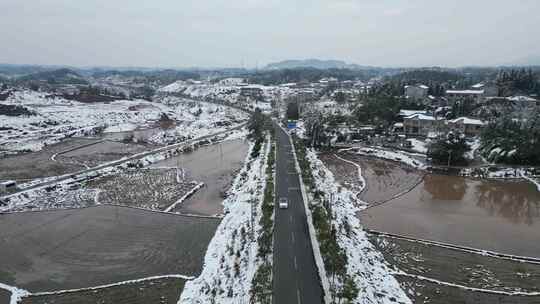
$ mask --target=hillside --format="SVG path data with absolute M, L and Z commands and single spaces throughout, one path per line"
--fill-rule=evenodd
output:
M 24 76 L 18 79 L 20 81 L 31 81 L 46 82 L 50 84 L 88 84 L 84 77 L 78 73 L 70 69 L 66 68 L 56 69 L 57 70 L 39 72 Z
M 281 69 L 304 68 L 331 69 L 359 69 L 370 68 L 354 64 L 349 64 L 343 61 L 337 60 L 330 60 L 308 59 L 304 60 L 286 60 L 274 63 L 269 64 L 264 68 L 269 69 Z

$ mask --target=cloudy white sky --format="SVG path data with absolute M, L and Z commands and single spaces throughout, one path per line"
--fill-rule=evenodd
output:
M 529 58 L 540 58 L 540 0 L 300 0 L 296 1 L 274 0 L 155 0 L 151 1 L 131 0 L 0 0 L 0 63 L 61 64 L 83 66 L 107 65 L 112 66 L 185 67 L 225 67 L 242 66 L 251 67 L 285 59 L 302 59 L 306 58 L 337 59 L 364 65 L 393 66 L 446 66 L 506 64 Z

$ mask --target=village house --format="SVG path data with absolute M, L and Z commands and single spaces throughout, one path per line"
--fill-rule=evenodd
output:
M 397 115 L 397 121 L 399 122 L 403 122 L 404 118 L 407 117 L 417 114 L 427 114 L 427 111 L 425 110 L 400 110 L 400 111 Z
M 482 90 L 484 91 L 483 96 L 486 97 L 495 97 L 499 95 L 499 90 L 496 84 L 492 83 L 479 83 L 472 86 L 471 87 L 472 90 Z
M 262 86 L 254 85 L 250 85 L 246 86 L 240 87 L 240 95 L 246 97 L 250 97 L 256 99 L 261 99 L 263 95 L 263 91 L 261 87 Z
M 478 136 L 485 124 L 485 123 L 477 119 L 473 119 L 465 117 L 461 117 L 456 119 L 448 121 L 448 129 L 452 131 L 459 132 L 463 134 L 468 137 Z
M 409 85 L 405 86 L 405 96 L 408 98 L 421 100 L 427 98 L 428 94 L 429 87 L 422 84 L 418 85 Z
M 404 117 L 403 122 L 403 128 L 406 135 L 411 136 L 428 136 L 429 133 L 438 132 L 442 128 L 444 120 L 440 119 L 436 119 L 435 117 L 424 114 L 418 113 L 410 116 Z
M 458 102 L 472 102 L 477 104 L 483 102 L 484 100 L 485 95 L 484 94 L 484 90 L 447 90 L 446 92 L 446 96 L 450 102 L 451 106 L 457 103 Z
M 0 194 L 4 194 L 9 192 L 15 190 L 17 186 L 17 183 L 14 181 L 3 181 L 1 182 L 0 183 Z
M 243 78 L 226 78 L 219 81 L 219 85 L 230 86 L 237 86 L 246 85 Z

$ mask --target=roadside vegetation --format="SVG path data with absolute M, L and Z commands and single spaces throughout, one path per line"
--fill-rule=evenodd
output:
M 257 240 L 258 246 L 257 259 L 260 263 L 254 276 L 252 281 L 251 294 L 251 299 L 253 303 L 272 303 L 272 286 L 273 282 L 272 275 L 272 266 L 274 219 L 274 202 L 275 198 L 274 189 L 274 182 L 275 159 L 276 147 L 274 130 L 268 117 L 262 114 L 262 112 L 257 108 L 248 123 L 249 137 L 256 143 L 251 153 L 251 157 L 255 158 L 259 156 L 264 145 L 263 144 L 269 133 L 271 145 L 267 161 L 267 165 L 265 173 L 266 183 L 261 209 L 262 213 L 259 221 L 260 229 Z
M 314 178 L 307 155 L 307 149 L 305 143 L 298 136 L 293 136 L 294 146 L 301 171 L 301 175 L 304 183 L 307 189 L 313 196 L 314 201 L 308 204 L 313 216 L 313 224 L 315 228 L 325 269 L 329 278 L 331 296 L 333 303 L 349 303 L 357 297 L 359 290 L 351 276 L 347 275 L 347 269 L 348 259 L 344 249 L 337 243 L 337 233 L 338 229 L 333 222 L 332 207 L 329 201 L 323 200 L 323 193 L 316 186 L 314 182 Z M 345 231 L 351 231 L 346 221 L 343 223 Z
M 251 292 L 253 302 L 256 303 L 270 304 L 272 301 L 271 291 L 273 282 L 272 275 L 272 266 L 274 219 L 274 203 L 275 199 L 274 188 L 275 153 L 276 151 L 274 134 L 272 133 L 271 146 L 267 161 L 266 176 L 266 186 L 261 209 L 262 213 L 259 224 L 261 228 L 257 241 L 259 246 L 257 257 L 262 263 L 257 270 L 253 279 Z

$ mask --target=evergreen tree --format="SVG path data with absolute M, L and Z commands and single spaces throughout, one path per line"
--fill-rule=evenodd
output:
M 436 141 L 430 145 L 427 154 L 429 158 L 431 158 L 433 163 L 439 165 L 466 165 L 467 161 L 465 157 L 466 152 L 470 151 L 470 147 L 466 142 L 465 137 L 461 134 L 457 134 L 450 131 L 445 138 L 440 139 Z

